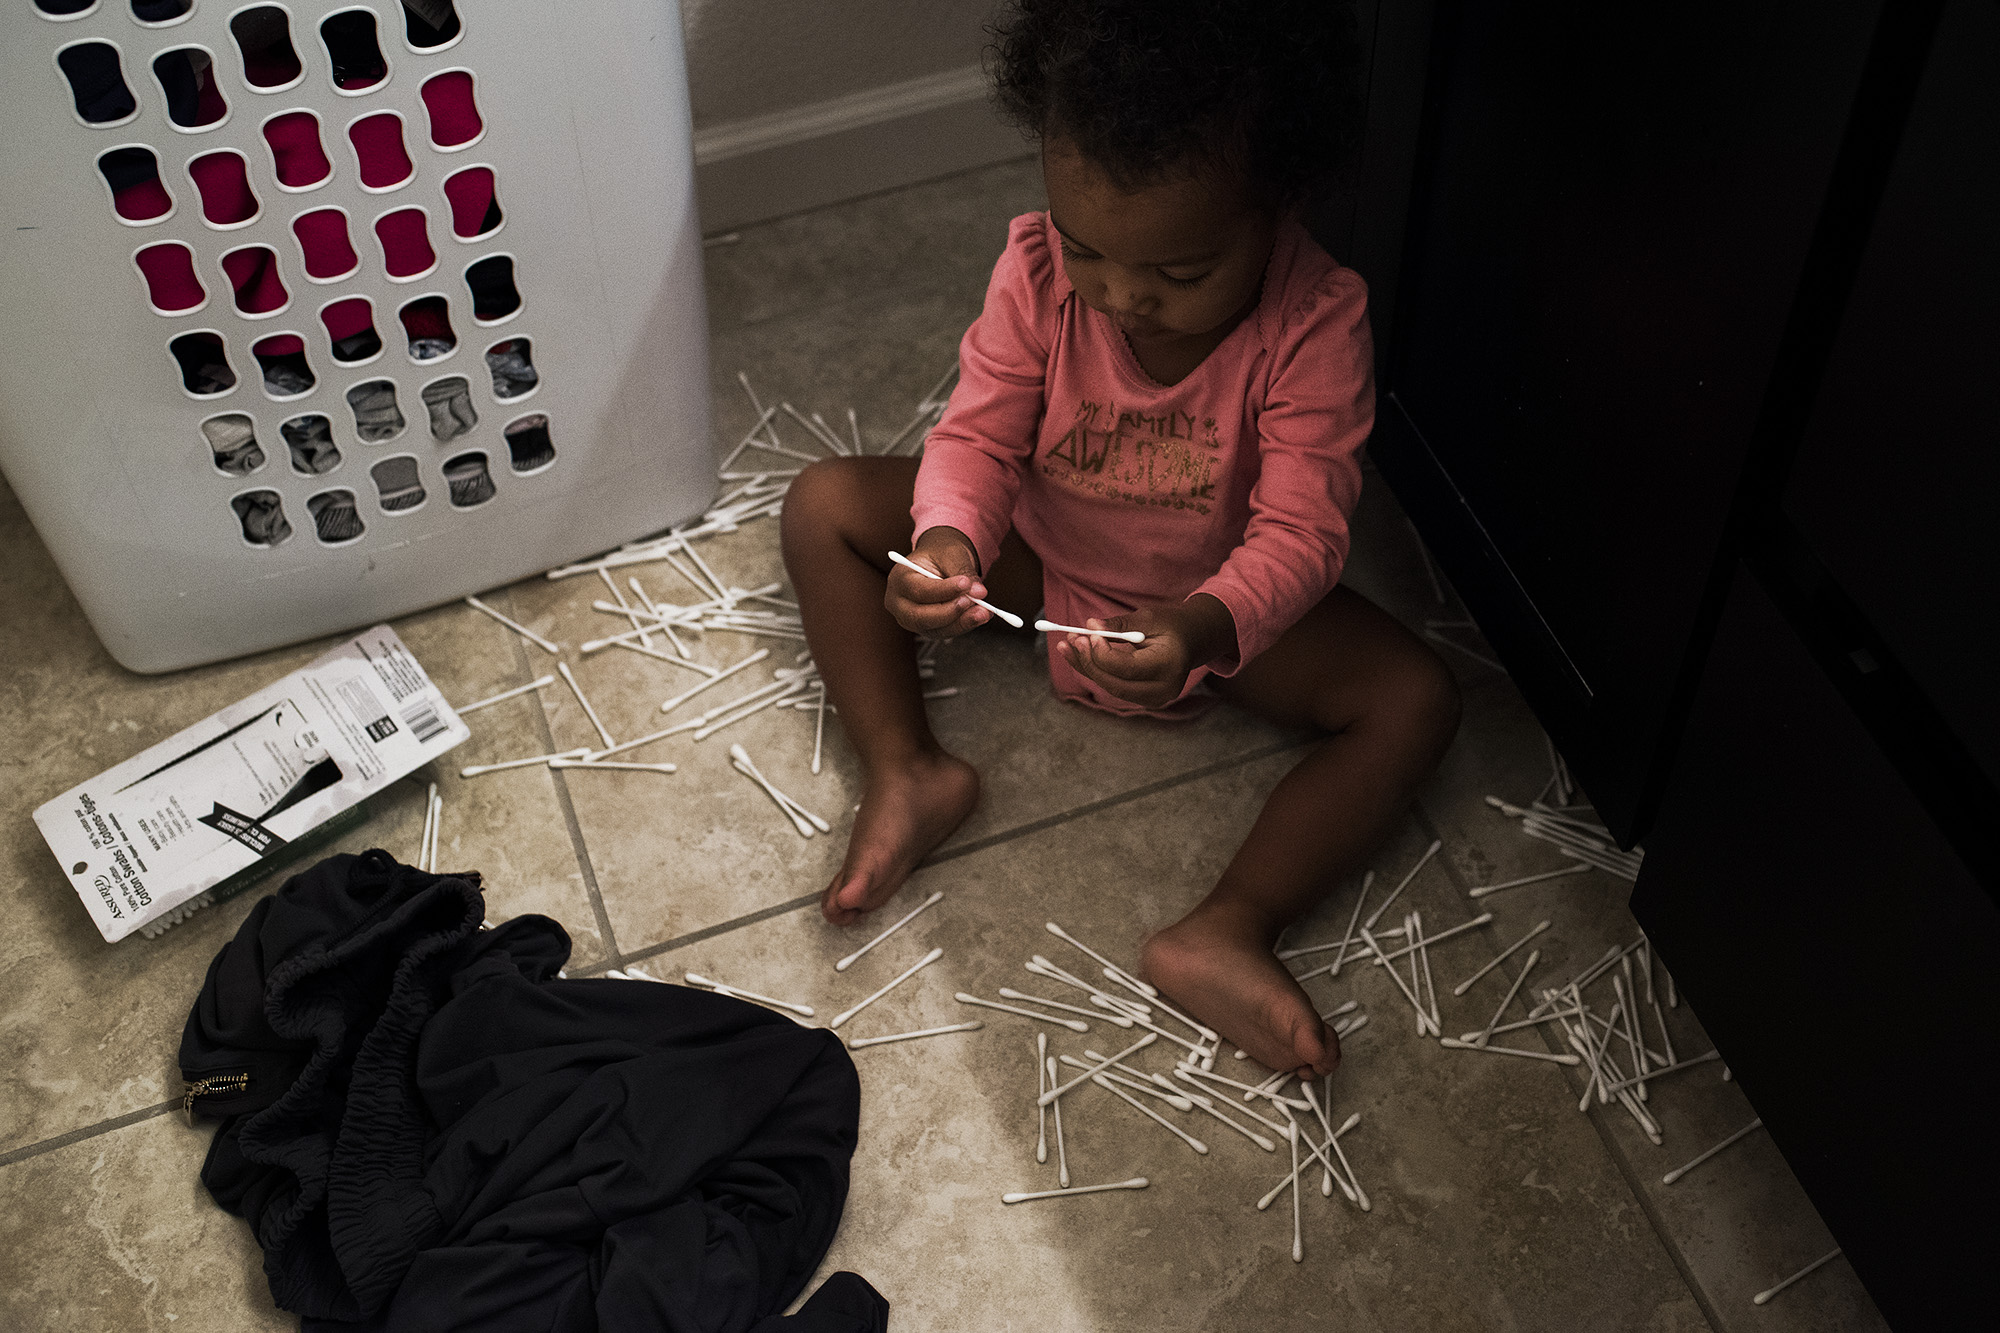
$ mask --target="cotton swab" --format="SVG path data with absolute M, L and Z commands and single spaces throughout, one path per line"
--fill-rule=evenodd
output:
M 1128 1015 L 1107 1010 L 1100 1012 L 1022 992 L 1002 986 L 998 992 L 1002 998 L 1032 1003 L 1098 1020 L 1109 1022 L 1118 1027 L 1129 1028 L 1134 1025 L 1132 1018 Z
M 1345 958 L 1347 945 L 1354 940 L 1356 927 L 1363 904 L 1375 878 L 1375 871 L 1369 870 L 1364 875 L 1359 895 L 1343 938 L 1341 951 L 1337 952 L 1331 968 L 1331 974 L 1337 976 Z
M 1066 1159 L 1066 1147 L 1063 1127 L 1061 1103 L 1055 1100 L 1052 1104 L 1054 1125 L 1056 1133 L 1058 1164 L 1058 1180 L 1061 1187 L 1068 1188 L 1071 1182 Z M 1053 1090 L 1057 1079 L 1056 1060 L 1047 1056 L 1045 1065 L 1048 1088 Z
M 1451 1049 L 1467 1050 L 1510 1055 L 1572 1066 L 1582 1063 L 1581 1057 L 1573 1053 L 1552 1054 L 1547 1052 L 1483 1045 L 1450 1037 L 1439 1038 L 1441 1046 Z
M 1395 967 L 1390 966 L 1385 969 L 1417 1013 L 1422 1024 L 1428 1027 L 1429 1017 L 1423 1006 Z M 1380 956 L 1384 951 L 1376 940 L 1368 926 L 1362 926 L 1361 931 L 1361 938 Z
M 1474 1044 L 1483 1048 L 1488 1046 L 1494 1028 L 1520 990 L 1528 975 L 1539 961 L 1539 950 L 1530 951 L 1521 970 L 1506 993 L 1489 1022 L 1476 1038 Z
M 1548 920 L 1543 920 L 1527 933 L 1496 956 L 1453 990 L 1454 996 L 1462 996 L 1474 984 L 1508 957 L 1549 928 L 1552 923 Z
M 854 952 L 839 960 L 834 964 L 836 971 L 844 971 L 866 954 L 920 914 L 941 900 L 944 895 L 941 891 L 934 891 L 925 901 Z
M 834 1018 L 829 1024 L 829 1028 L 835 1029 L 922 969 L 942 956 L 943 950 L 939 947 L 934 948 L 915 964 L 856 1005 Z
M 1322 1147 L 1312 1144 L 1310 1140 L 1303 1141 L 1309 1155 L 1300 1161 L 1293 1173 L 1280 1180 L 1256 1205 L 1259 1211 L 1267 1210 L 1270 1205 L 1296 1178 L 1296 1173 L 1316 1159 L 1326 1165 L 1328 1160 Z M 1354 1112 L 1335 1133 L 1336 1137 L 1350 1131 L 1361 1119 L 1360 1112 Z M 1349 1187 L 1343 1178 L 1341 1182 L 1344 1191 Z
M 425 799 L 425 818 L 421 833 L 417 864 L 419 870 L 428 872 L 430 868 L 428 861 L 430 851 L 432 831 L 437 814 L 437 788 L 435 782 L 430 782 Z
M 1103 1071 L 1101 1076 L 1130 1089 L 1142 1092 L 1165 1102 L 1176 1110 L 1185 1112 L 1193 1109 L 1193 1100 L 1181 1094 L 1169 1084 L 1164 1088 L 1150 1081 L 1150 1077 L 1129 1066 L 1118 1065 Z M 1086 1061 L 1064 1054 L 1060 1059 L 1062 1064 L 1078 1069 L 1090 1068 Z M 1101 1054 L 1087 1049 L 1086 1054 L 1091 1060 L 1102 1060 Z
M 1080 1033 L 1088 1033 L 1089 1025 L 1079 1020 L 1034 1011 L 980 998 L 961 991 L 955 993 L 955 998 L 959 1003 L 991 1009 L 1055 1024 Z
M 1486 912 L 1470 920 L 1432 935 L 1426 936 L 1414 943 L 1406 945 L 1388 955 L 1390 961 L 1415 951 L 1422 950 L 1442 941 L 1489 924 L 1493 919 L 1492 912 Z M 1374 960 L 1374 965 L 1385 965 L 1384 960 L 1379 957 Z
M 433 790 L 432 798 L 433 816 L 430 825 L 429 847 L 426 868 L 433 874 L 437 873 L 438 855 L 441 838 L 442 816 L 442 797 Z
M 1162 1126 L 1181 1139 L 1198 1155 L 1207 1155 L 1209 1150 L 1204 1142 L 1188 1134 L 1120 1088 L 1100 1073 L 1090 1076 L 1090 1081 L 1116 1096 Z
M 1685 1060 L 1665 1065 L 1654 1066 L 1642 1077 L 1646 1081 L 1650 1081 L 1663 1075 L 1720 1059 L 1719 1050 L 1712 1050 Z M 1641 1082 L 1641 1075 L 1612 1084 L 1612 1091 L 1635 1086 Z
M 1119 1190 L 1133 1190 L 1147 1188 L 1150 1182 L 1146 1177 L 1135 1177 L 1125 1181 L 1060 1189 L 1051 1191 L 1012 1192 L 1001 1195 L 1003 1204 L 1013 1204 L 1028 1201 L 1052 1198 L 1077 1196 L 1099 1192 Z
M 761 784 L 794 813 L 807 819 L 821 833 L 831 833 L 831 827 L 826 821 L 768 782 L 740 744 L 732 744 L 730 752 L 733 760 L 748 771 L 748 775 Z
M 1160 1027 L 1141 1015 L 1135 1007 L 1127 1007 L 1134 1003 L 1107 996 L 1094 996 L 1093 1001 L 1132 1018 L 1134 1024 L 1187 1048 L 1192 1058 L 1212 1063 L 1212 1052 L 1198 1042 L 1192 1042 Z
M 560 657 L 561 653 L 560 647 L 499 612 L 476 597 L 468 596 L 464 600 L 466 604 L 480 611 L 541 647 L 553 655 Z
M 732 760 L 732 767 L 761 788 L 787 817 L 801 836 L 809 839 L 814 836 L 815 826 L 791 806 L 783 795 L 767 781 L 758 776 L 751 767 L 739 761 Z
M 1346 1174 L 1347 1183 L 1353 1188 L 1358 1206 L 1365 1212 L 1372 1212 L 1372 1203 L 1339 1142 L 1340 1135 L 1359 1121 L 1359 1112 L 1350 1115 L 1340 1131 L 1331 1136 L 1329 1144 Z
M 669 712 L 688 699 L 740 671 L 768 657 L 771 651 L 767 648 L 760 648 L 743 659 L 722 670 L 703 682 L 662 703 L 660 712 Z M 639 742 L 627 742 L 628 747 Z
M 544 765 L 553 760 L 579 758 L 590 753 L 589 747 L 581 747 L 577 749 L 484 765 L 477 765 L 460 768 L 460 778 L 469 778 L 489 773 L 514 769 L 540 764 Z
M 470 704 L 456 707 L 454 711 L 461 716 L 527 693 L 538 690 L 552 683 L 556 677 L 552 675 L 544 675 L 528 684 L 516 687 Z
M 1330 1141 L 1335 1135 L 1320 1099 L 1315 1095 L 1311 1081 L 1302 1082 L 1301 1091 L 1321 1124 Z M 1330 1195 L 1334 1179 L 1334 1173 L 1330 1164 L 1322 1159 L 1325 1166 L 1322 1193 L 1324 1197 Z M 1343 1180 L 1342 1187 L 1345 1192 L 1349 1188 Z M 1353 1118 L 1358 1120 L 1358 1112 Z
M 594 709 L 583 692 L 566 662 L 558 662 L 558 669 L 601 738 L 606 749 L 612 748 L 616 743 L 597 715 Z
M 892 550 L 887 552 L 888 557 L 895 563 L 934 580 L 944 580 L 946 576 L 931 571 L 902 554 Z M 972 598 L 973 603 L 987 610 L 1013 628 L 1020 629 L 1024 624 L 1022 618 L 1004 610 L 982 599 Z
M 952 1033 L 979 1030 L 983 1028 L 983 1023 L 978 1021 L 966 1022 L 871 1038 L 849 1039 L 847 1043 L 849 1049 L 861 1049 L 866 1047 Z
M 1047 1033 L 1036 1032 L 1036 1052 L 1038 1140 L 1036 1150 L 1037 1163 L 1045 1163 L 1047 1159 L 1047 1141 L 1046 1137 L 1048 1108 L 1039 1103 L 1040 1094 L 1046 1090 Z
M 1308 1103 L 1300 1099 L 1288 1098 L 1276 1092 L 1244 1083 L 1209 1071 L 1205 1071 L 1184 1062 L 1176 1066 L 1177 1071 L 1184 1071 L 1212 1083 L 1228 1086 L 1244 1092 L 1264 1097 L 1276 1103 L 1302 1110 L 1308 1109 Z M 1289 1073 L 1283 1077 L 1290 1078 Z
M 1156 1034 L 1149 1033 L 1110 1058 L 1101 1061 L 1066 1084 L 1052 1087 L 1041 1095 L 1040 1104 L 1052 1104 L 1065 1093 L 1078 1086 L 1094 1074 L 1100 1072 L 1142 1049 L 1153 1044 L 1158 1038 Z
M 1584 872 L 1592 867 L 1580 863 L 1563 869 L 1528 876 L 1495 884 L 1475 887 L 1468 890 L 1468 896 L 1477 898 L 1497 892 L 1530 884 Z
M 813 1017 L 815 1011 L 809 1006 L 780 1000 L 716 981 L 696 973 L 686 971 L 683 978 L 691 985 L 706 987 L 722 993 L 788 1010 L 806 1017 Z
M 1152 1006 L 1160 1009 L 1194 1031 L 1208 1043 L 1219 1043 L 1219 1034 L 1175 1008 L 1159 997 L 1157 991 L 1153 991 L 1150 996 Z M 1107 978 L 1136 994 L 1142 993 L 1136 988 L 1142 984 L 1128 974 L 1107 966 L 1102 972 Z
M 1757 1294 L 1752 1298 L 1754 1305 L 1763 1306 L 1783 1290 L 1841 1255 L 1842 1250 L 1839 1246 L 1773 1286 Z
M 1135 1001 L 1123 1001 L 1092 984 L 1060 968 L 1042 955 L 1033 955 L 1028 963 L 1024 964 L 1024 970 L 1062 983 L 1084 991 L 1097 998 L 1096 1002 L 1105 1002 L 1116 1008 L 1121 1005 L 1131 1005 L 1130 1010 L 1118 1009 L 1121 1013 L 1151 1015 L 1151 1007 Z
M 1049 920 L 1044 926 L 1049 932 L 1087 954 L 1104 966 L 1120 973 L 1130 984 L 1128 988 L 1137 990 L 1151 1000 L 1156 1000 L 1159 994 L 1157 989 L 1118 966 L 1109 959 L 1082 943 L 1063 929 L 1059 924 Z M 1206 1033 L 1207 1029 L 1197 1029 Z
M 1412 868 L 1376 909 L 1369 916 L 1363 924 L 1363 934 L 1372 929 L 1386 910 L 1422 869 L 1441 848 L 1443 842 L 1439 839 L 1433 841 Z
M 1291 1176 L 1292 1207 L 1294 1226 L 1294 1236 L 1291 1257 L 1296 1264 L 1303 1261 L 1300 1189 L 1298 1177 L 1300 1168 L 1298 1149 L 1300 1135 L 1299 1127 L 1294 1123 L 1289 1126 L 1290 1130 L 1288 1137 L 1293 1168 Z
M 1245 1105 L 1232 1108 L 1263 1125 L 1277 1135 L 1282 1136 L 1286 1133 L 1284 1126 L 1273 1121 Z M 1213 1086 L 1201 1083 L 1188 1070 L 1186 1066 L 1177 1065 L 1173 1072 L 1174 1076 L 1193 1089 L 1205 1093 L 1218 1091 Z M 1191 1092 L 1190 1096 L 1191 1100 L 1201 1100 Z M 1246 1103 L 1251 1098 L 1245 1097 Z
M 827 695 L 823 682 L 818 691 L 815 726 L 813 755 L 811 762 L 811 772 L 816 775 L 821 772 L 824 725 L 827 708 Z
M 1266 1152 L 1275 1152 L 1275 1144 L 1272 1140 L 1240 1124 L 1228 1116 L 1223 1114 L 1211 1099 L 1199 1093 L 1189 1092 L 1188 1099 L 1197 1109 L 1201 1109 L 1255 1143 Z
M 1117 631 L 1085 628 L 1066 625 L 1039 618 L 1034 624 L 1035 630 L 1045 633 L 1068 633 L 1138 644 L 1145 642 L 1146 636 L 1138 631 Z
M 1681 1166 L 1664 1174 L 1662 1180 L 1664 1184 L 1672 1184 L 1695 1167 L 1700 1165 L 1762 1126 L 1762 1121 L 1760 1116 Z
M 677 773 L 677 766 L 671 763 L 636 763 L 613 761 L 593 761 L 586 759 L 556 759 L 550 761 L 549 767 L 561 769 L 588 769 Z

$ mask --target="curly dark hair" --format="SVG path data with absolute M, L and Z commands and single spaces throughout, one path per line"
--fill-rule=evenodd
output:
M 1362 105 L 1358 90 L 1360 48 L 1351 7 L 1342 0 L 1011 0 L 988 30 L 996 100 L 1002 112 L 1038 140 L 1067 139 L 1122 189 L 1219 166 L 1239 168 L 1266 202 L 1279 207 L 1321 196 L 1340 178 L 1358 139 Z

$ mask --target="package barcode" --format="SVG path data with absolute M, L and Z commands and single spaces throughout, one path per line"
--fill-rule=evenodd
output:
M 440 719 L 434 707 L 429 702 L 419 701 L 401 711 L 402 719 L 417 741 L 422 743 L 445 733 L 447 729 Z

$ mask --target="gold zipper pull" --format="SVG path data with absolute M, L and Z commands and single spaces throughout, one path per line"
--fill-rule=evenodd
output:
M 193 1126 L 193 1104 L 196 1098 L 222 1092 L 240 1092 L 246 1089 L 250 1080 L 249 1072 L 234 1074 L 209 1076 L 198 1079 L 188 1085 L 184 1093 L 183 1107 L 189 1125 Z

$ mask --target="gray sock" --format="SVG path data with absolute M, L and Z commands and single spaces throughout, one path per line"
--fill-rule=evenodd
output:
M 462 508 L 475 506 L 493 498 L 496 492 L 487 467 L 487 460 L 485 454 L 476 452 L 457 456 L 446 462 L 443 469 L 453 506 Z
M 248 415 L 234 413 L 209 419 L 201 424 L 201 429 L 213 452 L 215 466 L 225 474 L 233 476 L 247 475 L 263 465 L 265 456 L 254 436 L 254 423 Z
M 281 497 L 275 491 L 256 491 L 234 497 L 230 503 L 239 517 L 244 538 L 253 544 L 270 547 L 278 546 L 292 535 L 292 528 L 283 513 Z
M 342 456 L 331 438 L 329 418 L 317 413 L 299 416 L 282 423 L 280 429 L 289 449 L 294 470 L 301 475 L 318 475 L 326 473 L 339 465 Z
M 429 411 L 431 434 L 440 442 L 450 441 L 465 433 L 477 424 L 477 416 L 470 399 L 468 380 L 462 376 L 452 376 L 424 386 L 421 396 Z
M 347 392 L 346 398 L 354 414 L 357 435 L 365 442 L 377 443 L 393 439 L 405 429 L 406 422 L 396 402 L 394 382 L 386 380 L 373 380 L 356 385 Z
M 485 358 L 493 378 L 493 391 L 496 398 L 507 399 L 521 396 L 538 385 L 538 372 L 529 360 L 530 348 L 527 339 L 515 339 L 497 345 L 486 353 Z
M 318 538 L 321 542 L 334 543 L 350 540 L 363 534 L 364 526 L 358 514 L 353 493 L 344 489 L 318 493 L 307 500 L 308 509 L 313 518 Z
M 405 455 L 381 461 L 370 470 L 378 490 L 378 502 L 385 512 L 397 512 L 413 508 L 421 504 L 425 498 L 416 460 Z

